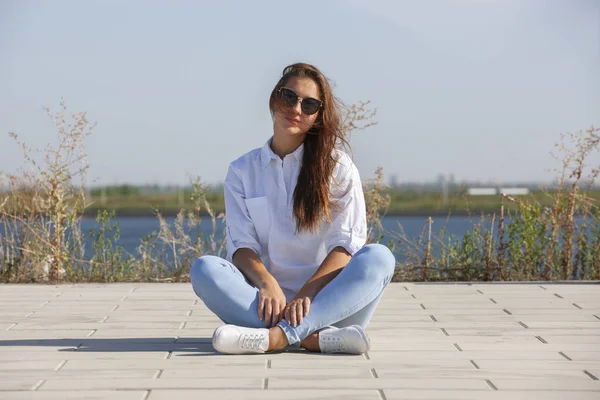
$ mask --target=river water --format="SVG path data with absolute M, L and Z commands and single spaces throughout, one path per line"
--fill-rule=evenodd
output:
M 136 249 L 140 244 L 141 239 L 148 234 L 159 231 L 159 220 L 154 217 L 118 217 L 111 221 L 118 224 L 120 231 L 120 239 L 118 243 L 129 253 L 136 254 Z M 417 241 L 422 232 L 427 226 L 427 217 L 419 216 L 388 216 L 383 218 L 384 236 L 380 243 L 387 244 L 389 240 L 397 241 L 403 231 L 406 238 L 412 241 Z M 473 227 L 473 223 L 481 222 L 476 218 L 472 220 L 465 216 L 441 217 L 433 218 L 432 231 L 435 236 L 445 225 L 447 235 L 453 235 L 460 238 Z M 87 234 L 91 230 L 97 230 L 98 226 L 93 218 L 84 218 L 82 222 L 82 231 Z M 210 236 L 212 229 L 212 222 L 208 217 L 202 219 L 200 229 L 204 237 Z M 218 242 L 222 237 L 223 223 L 218 219 L 215 238 Z M 87 239 L 86 244 L 86 254 L 91 254 L 91 239 Z M 166 218 L 167 223 L 173 226 L 174 218 Z

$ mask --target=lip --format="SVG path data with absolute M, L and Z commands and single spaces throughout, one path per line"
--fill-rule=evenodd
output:
M 296 125 L 300 124 L 300 120 L 296 119 L 285 118 L 290 124 L 294 124 Z

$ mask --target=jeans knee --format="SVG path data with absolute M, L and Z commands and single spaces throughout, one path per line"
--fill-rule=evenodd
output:
M 395 257 L 391 251 L 388 247 L 377 243 L 369 244 L 360 249 L 365 252 L 369 259 L 369 265 L 376 267 L 377 270 L 382 272 L 385 276 L 389 276 L 393 275 L 395 268 L 396 261 Z
M 200 296 L 200 292 L 204 284 L 210 281 L 216 266 L 220 265 L 222 261 L 219 257 L 209 255 L 205 255 L 200 257 L 195 260 L 191 267 L 190 272 L 190 281 L 195 292 Z

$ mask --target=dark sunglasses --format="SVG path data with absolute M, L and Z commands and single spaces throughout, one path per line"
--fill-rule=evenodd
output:
M 322 106 L 322 101 L 311 97 L 303 98 L 299 97 L 293 90 L 286 88 L 281 87 L 279 90 L 280 97 L 283 103 L 287 107 L 294 107 L 297 103 L 300 98 L 301 102 L 301 108 L 302 112 L 308 115 L 312 115 L 319 111 Z

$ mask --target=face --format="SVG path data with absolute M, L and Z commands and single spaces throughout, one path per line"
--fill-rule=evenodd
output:
M 284 135 L 300 136 L 305 134 L 312 127 L 321 111 L 308 115 L 302 112 L 301 106 L 301 102 L 297 101 L 295 105 L 291 107 L 283 107 L 274 111 L 274 127 L 275 134 Z M 308 77 L 291 77 L 282 87 L 290 89 L 298 95 L 302 99 L 310 97 L 321 101 L 319 88 L 315 81 Z

